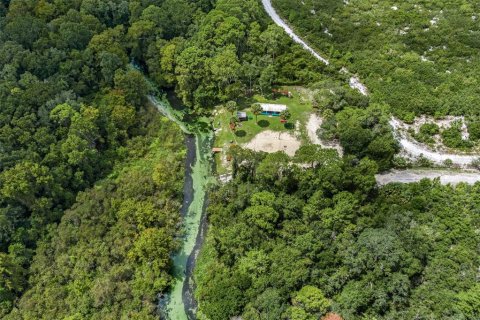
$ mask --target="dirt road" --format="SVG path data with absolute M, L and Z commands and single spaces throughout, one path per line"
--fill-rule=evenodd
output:
M 456 172 L 444 170 L 417 170 L 413 169 L 411 170 L 396 170 L 386 173 L 377 175 L 376 179 L 379 185 L 385 185 L 392 182 L 409 183 L 418 182 L 423 179 L 432 179 L 439 178 L 442 184 L 449 184 L 456 185 L 460 183 L 475 184 L 476 182 L 480 182 L 480 172 Z

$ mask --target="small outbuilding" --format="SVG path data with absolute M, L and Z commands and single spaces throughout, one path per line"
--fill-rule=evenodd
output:
M 260 104 L 260 105 L 262 108 L 262 115 L 275 116 L 280 116 L 281 112 L 287 110 L 287 106 L 286 105 L 276 104 Z
M 239 120 L 240 121 L 248 121 L 248 117 L 246 112 L 237 112 L 237 117 Z
M 333 313 L 328 313 L 327 315 L 322 318 L 322 320 L 343 320 L 343 319 L 340 315 Z
M 272 89 L 273 94 L 276 95 L 285 96 L 290 98 L 294 97 L 293 96 L 291 92 L 287 90 L 276 89 Z

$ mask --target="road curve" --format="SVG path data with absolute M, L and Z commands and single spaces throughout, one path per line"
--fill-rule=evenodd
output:
M 402 132 L 402 123 L 393 117 L 390 121 L 391 126 L 396 135 L 397 140 L 399 141 L 400 145 L 411 157 L 416 158 L 422 156 L 427 159 L 437 164 L 443 164 L 447 160 L 451 160 L 453 164 L 463 167 L 467 167 L 474 161 L 479 158 L 479 155 L 463 155 L 444 153 L 431 151 L 426 147 L 412 141 L 405 136 Z
M 294 32 L 286 22 L 281 18 L 273 7 L 271 0 L 262 0 L 263 5 L 266 11 L 273 21 L 285 31 L 295 42 L 299 44 L 305 49 L 311 53 L 314 57 L 322 62 L 327 65 L 329 65 L 329 61 L 323 57 L 319 54 L 298 36 Z

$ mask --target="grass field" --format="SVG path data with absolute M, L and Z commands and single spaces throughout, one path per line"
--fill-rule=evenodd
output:
M 302 93 L 294 87 L 286 87 L 282 89 L 288 90 L 293 93 L 293 98 L 284 97 L 280 97 L 276 99 L 271 99 L 258 95 L 253 96 L 251 99 L 239 102 L 238 111 L 243 111 L 247 113 L 249 120 L 241 122 L 234 133 L 230 128 L 230 121 L 232 114 L 223 107 L 219 107 L 213 122 L 216 132 L 215 142 L 214 143 L 215 147 L 224 147 L 224 153 L 231 143 L 240 144 L 244 144 L 249 142 L 259 133 L 266 130 L 289 132 L 293 133 L 299 129 L 303 137 L 305 133 L 301 128 L 296 128 L 297 123 L 303 128 L 310 114 L 313 110 L 311 105 L 308 101 L 308 99 L 302 98 Z M 287 105 L 288 109 L 291 114 L 289 121 L 285 124 L 280 122 L 280 117 L 267 116 L 263 115 L 258 115 L 258 124 L 255 120 L 255 117 L 250 109 L 252 104 L 257 102 L 262 103 L 282 104 Z M 218 173 L 225 173 L 226 171 L 220 160 L 221 155 L 217 155 L 217 169 Z
M 298 121 L 303 125 L 307 120 L 309 115 L 312 111 L 312 107 L 310 103 L 302 103 L 301 94 L 296 90 L 292 88 L 285 88 L 290 90 L 293 94 L 293 98 L 281 97 L 277 99 L 268 99 L 262 96 L 256 95 L 249 101 L 243 101 L 239 103 L 239 111 L 245 111 L 250 119 L 247 121 L 241 122 L 235 132 L 231 130 L 229 124 L 232 114 L 224 108 L 219 108 L 214 119 L 214 126 L 217 130 L 215 142 L 215 147 L 222 147 L 231 143 L 243 144 L 248 142 L 259 133 L 265 130 L 280 131 L 291 131 L 292 133 L 296 130 L 295 125 Z M 286 104 L 291 114 L 289 121 L 285 124 L 280 122 L 280 117 L 276 117 L 260 115 L 258 117 L 258 123 L 256 123 L 254 114 L 250 111 L 250 107 L 254 102 L 280 104 Z

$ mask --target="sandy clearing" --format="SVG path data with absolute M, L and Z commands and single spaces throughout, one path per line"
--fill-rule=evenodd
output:
M 320 145 L 322 146 L 322 142 L 320 138 L 318 137 L 317 132 L 318 130 L 321 126 L 323 122 L 322 118 L 315 114 L 311 114 L 307 123 L 307 133 L 310 140 L 313 144 Z
M 294 136 L 288 133 L 276 132 L 269 130 L 262 132 L 258 134 L 249 142 L 243 145 L 244 147 L 254 151 L 263 151 L 268 153 L 272 153 L 280 151 L 284 151 L 288 156 L 294 156 L 296 152 L 301 146 L 301 141 Z
M 323 122 L 323 119 L 319 116 L 315 114 L 311 114 L 307 123 L 307 133 L 309 138 L 312 144 L 319 145 L 323 148 L 332 149 L 338 150 L 337 151 L 340 156 L 343 156 L 343 150 L 341 146 L 337 143 L 336 142 L 328 143 L 324 143 L 318 136 L 317 132 L 320 128 Z
M 413 169 L 411 170 L 395 170 L 382 174 L 376 175 L 376 180 L 379 185 L 385 185 L 392 182 L 409 183 L 418 182 L 425 178 L 430 179 L 439 178 L 441 183 L 446 185 L 449 184 L 456 185 L 460 183 L 475 184 L 476 182 L 480 182 L 480 172 L 455 172 L 443 170 L 417 170 Z
M 367 87 L 363 84 L 357 76 L 352 76 L 349 80 L 349 84 L 351 88 L 359 91 L 362 95 L 367 96 L 368 96 L 368 91 Z

